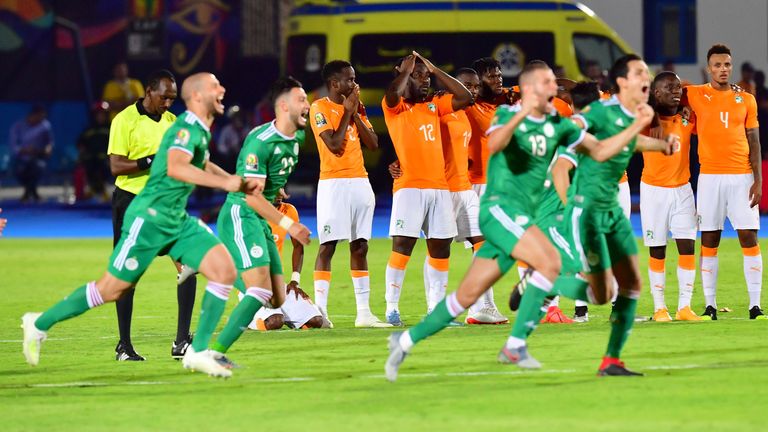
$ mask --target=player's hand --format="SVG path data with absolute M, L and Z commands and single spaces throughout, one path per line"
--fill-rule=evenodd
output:
M 286 192 L 284 188 L 280 188 L 278 192 L 283 200 L 286 200 L 290 198 L 290 195 Z
M 526 97 L 522 98 L 521 105 L 521 111 L 526 115 L 532 112 L 533 110 L 546 104 L 546 100 L 542 95 L 535 91 L 531 91 L 530 93 L 526 94 Z
M 291 238 L 295 239 L 305 246 L 310 243 L 310 236 L 311 232 L 307 227 L 300 223 L 296 222 L 288 229 L 288 233 L 291 237 Z
M 358 105 L 357 114 L 362 117 L 363 116 L 367 116 L 366 110 L 363 103 L 361 101 Z M 359 85 L 358 88 L 359 90 Z
M 671 155 L 679 151 L 680 147 L 680 136 L 673 134 L 671 134 L 666 137 L 666 147 L 663 152 L 666 155 Z
M 639 125 L 643 128 L 647 127 L 653 120 L 654 116 L 654 110 L 647 104 L 640 104 L 637 108 L 635 120 Z
M 402 176 L 402 172 L 399 160 L 395 160 L 395 161 L 388 165 L 388 168 L 389 172 L 393 179 L 396 179 Z
M 263 192 L 264 188 L 264 182 L 254 178 L 248 178 L 244 179 L 240 192 L 251 195 L 257 193 Z
M 222 189 L 228 192 L 236 192 L 243 191 L 246 186 L 245 180 L 241 177 L 235 175 L 231 175 L 224 178 L 221 188 Z
M 506 97 L 506 103 L 509 105 L 514 105 L 519 101 L 520 101 L 521 97 L 520 93 L 516 92 L 515 92 L 510 89 L 505 95 Z
M 399 73 L 405 72 L 410 74 L 414 71 L 416 58 L 413 54 L 408 56 L 406 56 L 400 66 L 395 68 Z
M 680 109 L 680 113 L 683 119 L 687 120 L 685 121 L 690 121 L 692 116 L 692 110 L 688 105 L 684 106 Z
M 358 107 L 360 103 L 359 94 L 359 85 L 356 84 L 348 97 L 342 95 L 343 101 L 344 111 L 350 113 L 354 113 L 358 111 Z
M 417 57 L 424 63 L 427 68 L 429 73 L 433 73 L 435 69 L 438 69 L 432 63 L 417 52 L 412 50 L 412 54 L 416 57 Z
M 760 204 L 762 196 L 762 181 L 754 181 L 751 187 L 749 192 L 750 202 L 750 208 L 754 207 Z
M 298 297 L 296 298 L 301 297 L 302 299 L 311 301 L 309 295 L 300 288 L 298 282 L 294 281 L 292 281 L 287 284 L 286 289 L 287 293 L 289 293 L 293 292 Z

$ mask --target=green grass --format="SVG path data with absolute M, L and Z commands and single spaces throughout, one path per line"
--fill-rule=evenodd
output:
M 335 330 L 247 332 L 230 352 L 241 367 L 230 380 L 222 381 L 186 372 L 168 356 L 176 321 L 174 271 L 168 258 L 157 259 L 137 288 L 133 330 L 135 347 L 149 359 L 142 363 L 118 363 L 114 361 L 117 328 L 112 304 L 56 326 L 43 347 L 40 366 L 27 367 L 21 354 L 19 318 L 25 311 L 43 310 L 86 281 L 101 275 L 112 245 L 109 240 L 0 240 L 0 288 L 0 416 L 3 430 L 312 430 L 384 430 L 389 431 L 458 430 L 555 430 L 614 431 L 752 430 L 765 425 L 768 376 L 767 321 L 746 321 L 747 298 L 738 243 L 729 239 L 721 245 L 719 304 L 734 309 L 716 322 L 690 323 L 637 323 L 623 355 L 629 366 L 647 373 L 640 379 L 598 379 L 594 375 L 608 338 L 607 307 L 591 307 L 589 324 L 540 326 L 530 342 L 532 352 L 544 365 L 543 371 L 525 372 L 495 362 L 496 353 L 508 334 L 508 326 L 451 328 L 419 345 L 402 367 L 400 380 L 392 385 L 383 379 L 387 329 L 353 329 L 354 301 L 348 270 L 348 252 L 340 248 L 334 263 L 330 310 Z M 401 308 L 408 324 L 415 324 L 425 309 L 420 267 L 424 249 L 420 244 L 409 267 Z M 383 271 L 390 245 L 384 239 L 371 243 L 372 305 L 376 313 L 383 316 Z M 469 263 L 469 253 L 456 247 L 452 261 L 450 291 L 454 290 Z M 667 301 L 672 309 L 676 305 L 675 256 L 670 252 Z M 307 249 L 304 288 L 311 293 L 311 269 L 317 244 Z M 497 302 L 502 306 L 516 276 L 508 276 L 496 289 Z M 647 289 L 638 308 L 641 316 L 653 313 Z M 693 308 L 699 313 L 704 307 L 698 279 Z M 562 307 L 570 314 L 573 304 L 563 300 Z M 645 275 L 647 257 L 640 260 Z

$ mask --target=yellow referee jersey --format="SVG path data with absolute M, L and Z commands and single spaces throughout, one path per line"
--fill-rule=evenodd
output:
M 111 123 L 108 150 L 108 154 L 121 155 L 133 160 L 155 154 L 157 151 L 165 131 L 174 123 L 176 116 L 168 111 L 161 115 L 158 120 L 153 119 L 143 107 L 141 98 L 136 103 L 126 108 L 115 116 Z M 117 176 L 115 183 L 116 187 L 137 195 L 144 188 L 149 176 L 149 170 L 141 172 Z

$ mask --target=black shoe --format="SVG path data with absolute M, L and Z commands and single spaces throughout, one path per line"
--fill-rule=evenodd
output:
M 120 341 L 117 345 L 115 349 L 116 355 L 115 357 L 117 361 L 145 361 L 146 359 L 135 351 L 132 345 L 124 342 Z
M 575 309 L 574 317 L 574 321 L 579 322 L 587 322 L 588 320 L 588 306 L 576 306 Z
M 521 300 L 527 286 L 528 281 L 534 270 L 528 267 L 518 283 L 514 287 L 510 295 L 508 305 L 511 311 L 517 311 L 519 308 Z
M 644 373 L 635 372 L 628 369 L 623 364 L 611 364 L 605 367 L 600 369 L 597 374 L 599 376 L 644 376 Z
M 717 320 L 717 310 L 714 306 L 708 305 L 705 310 L 702 316 L 709 316 L 711 320 Z M 750 317 L 751 315 L 751 309 L 750 311 Z
M 174 341 L 172 344 L 171 357 L 176 360 L 179 360 L 183 358 L 189 346 L 191 345 L 193 338 L 192 334 L 189 334 L 184 340 L 180 342 Z
M 768 317 L 763 313 L 762 309 L 758 306 L 753 306 L 749 311 L 749 318 L 750 320 L 759 319 L 763 320 L 768 319 Z

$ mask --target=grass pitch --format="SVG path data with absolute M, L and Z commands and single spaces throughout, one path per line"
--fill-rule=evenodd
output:
M 112 246 L 109 240 L 52 240 L 0 239 L 2 301 L 0 305 L 0 411 L 3 430 L 277 430 L 346 431 L 500 430 L 669 431 L 701 430 L 742 431 L 764 427 L 768 397 L 768 321 L 747 321 L 747 297 L 738 242 L 726 239 L 721 246 L 718 302 L 732 309 L 716 322 L 637 323 L 623 355 L 629 367 L 645 372 L 646 378 L 595 378 L 595 372 L 605 348 L 610 328 L 607 307 L 591 307 L 589 324 L 541 325 L 530 341 L 531 352 L 545 365 L 541 371 L 526 372 L 496 363 L 495 355 L 508 334 L 509 326 L 450 328 L 416 347 L 402 367 L 399 382 L 390 385 L 382 376 L 385 356 L 387 329 L 354 329 L 354 298 L 348 271 L 348 252 L 339 246 L 335 260 L 329 307 L 335 330 L 247 332 L 229 352 L 241 366 L 230 380 L 222 381 L 187 372 L 168 356 L 176 325 L 175 274 L 168 258 L 158 258 L 140 283 L 134 302 L 133 345 L 149 360 L 141 363 L 117 363 L 114 358 L 117 330 L 114 308 L 111 304 L 54 327 L 43 347 L 40 366 L 27 367 L 21 353 L 20 316 L 27 311 L 42 311 L 86 281 L 102 274 Z M 407 324 L 416 324 L 425 310 L 421 270 L 424 248 L 421 241 L 409 266 L 401 306 Z M 390 248 L 387 240 L 374 240 L 370 247 L 373 311 L 383 319 L 384 269 Z M 452 259 L 449 291 L 455 290 L 469 263 L 470 254 L 456 245 Z M 677 301 L 674 246 L 667 261 L 669 307 L 675 309 Z M 497 302 L 504 313 L 507 296 L 516 276 L 511 274 L 496 287 Z M 307 249 L 303 287 L 311 293 L 312 269 L 317 243 Z M 646 287 L 637 313 L 651 316 L 652 303 Z M 697 278 L 693 310 L 703 311 L 703 298 Z M 572 313 L 572 302 L 562 301 L 563 310 Z M 641 246 L 643 275 L 648 263 Z M 198 280 L 198 302 L 202 295 L 203 280 Z

